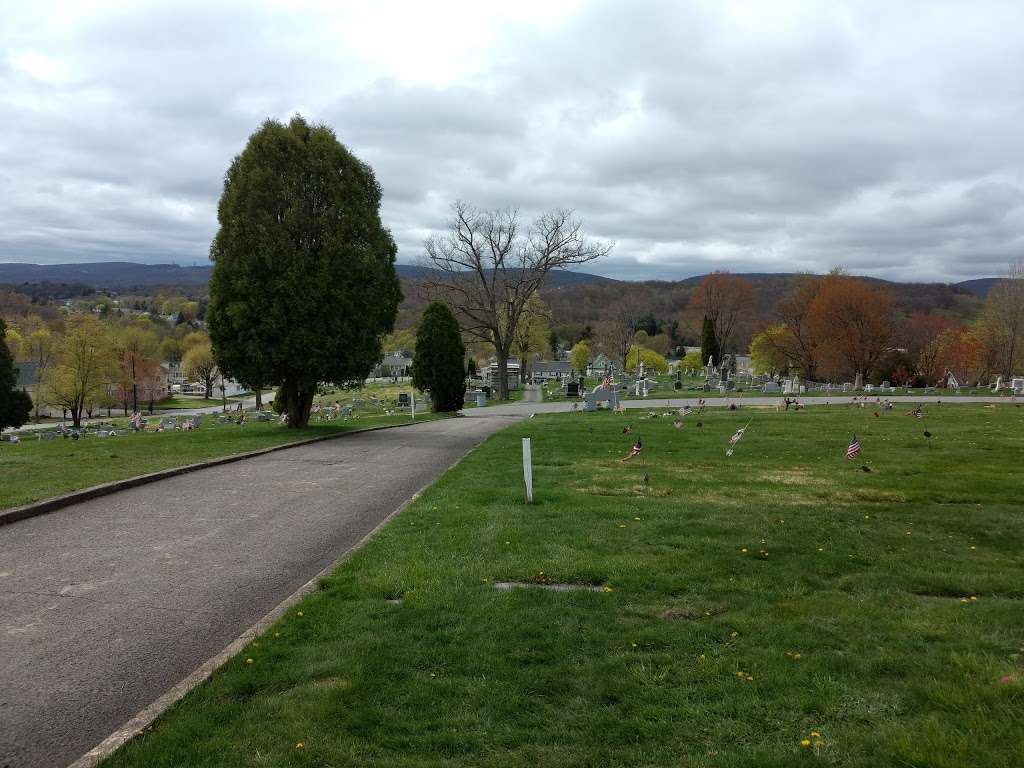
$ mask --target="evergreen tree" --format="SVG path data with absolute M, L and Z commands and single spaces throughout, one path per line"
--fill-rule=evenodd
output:
M 709 316 L 705 315 L 703 321 L 701 341 L 701 364 L 707 366 L 709 359 L 713 359 L 716 364 L 721 364 L 721 352 L 715 331 L 714 322 Z
M 433 301 L 425 310 L 417 332 L 412 377 L 414 386 L 421 390 L 429 390 L 433 404 L 433 410 L 437 412 L 454 412 L 462 407 L 466 386 L 463 371 L 465 348 L 456 318 L 447 305 L 439 301 Z
M 4 338 L 6 331 L 6 325 L 0 317 L 0 431 L 9 427 L 20 427 L 28 420 L 32 410 L 32 400 L 26 392 L 17 389 L 17 370 L 14 366 L 12 356 Z
M 288 125 L 266 120 L 228 170 L 218 210 L 219 230 L 211 246 L 212 272 L 206 316 L 217 364 L 225 375 L 253 387 L 274 383 L 282 387 L 290 428 L 306 427 L 317 386 L 323 382 L 337 383 L 365 378 L 382 357 L 382 336 L 392 330 L 402 292 L 394 267 L 396 245 L 379 217 L 381 190 L 370 167 L 348 151 L 326 125 L 311 125 L 297 115 Z

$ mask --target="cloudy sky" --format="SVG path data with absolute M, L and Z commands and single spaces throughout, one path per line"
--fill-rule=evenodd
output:
M 867 1 L 658 2 L 565 0 L 360 2 L 288 0 L 273 2 L 0 2 L 0 261 L 60 262 L 114 260 L 205 264 L 224 170 L 266 116 L 285 120 L 295 112 L 333 127 L 342 141 L 374 167 L 384 190 L 383 217 L 399 244 L 399 261 L 415 262 L 425 236 L 442 224 L 457 197 L 487 207 L 516 205 L 527 215 L 551 207 L 574 207 L 593 235 L 617 242 L 613 256 L 589 270 L 616 277 L 673 279 L 710 271 L 823 271 L 838 264 L 855 273 L 898 279 L 954 280 L 1002 273 L 1008 261 L 1024 254 L 1024 2 Z

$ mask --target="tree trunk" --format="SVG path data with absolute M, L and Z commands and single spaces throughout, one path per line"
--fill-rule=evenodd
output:
M 496 352 L 498 368 L 498 384 L 499 400 L 505 401 L 509 400 L 508 381 L 507 373 L 508 367 L 508 354 L 497 348 Z
M 316 385 L 306 385 L 295 382 L 287 382 L 282 385 L 285 392 L 285 400 L 288 417 L 288 428 L 305 428 L 308 424 L 313 399 L 316 389 Z
M 262 391 L 260 387 L 255 388 L 256 400 L 256 411 L 262 411 L 262 404 L 261 393 Z
M 205 399 L 212 399 L 213 380 L 212 377 L 204 378 L 205 390 Z
M 132 389 L 133 407 L 133 412 L 138 412 L 138 396 L 137 383 L 133 381 Z

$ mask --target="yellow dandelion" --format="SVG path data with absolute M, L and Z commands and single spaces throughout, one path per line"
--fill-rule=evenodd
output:
M 637 521 L 641 521 L 641 518 L 639 517 L 635 517 L 634 520 Z
M 738 632 L 737 631 L 733 631 L 731 632 L 730 633 L 730 637 L 734 638 L 738 636 Z
M 745 554 L 748 552 L 747 548 L 742 548 L 741 551 L 741 553 Z
M 627 527 L 626 524 L 622 523 L 624 524 L 619 524 L 618 528 L 625 528 Z
M 297 742 L 295 746 L 295 749 L 303 749 L 304 747 L 304 743 L 302 742 Z
M 612 592 L 614 590 L 609 586 L 604 586 L 603 588 L 603 592 L 608 593 Z
M 805 738 L 806 739 L 802 739 L 800 743 L 801 747 L 805 748 L 805 749 L 810 747 L 811 746 L 811 742 L 810 740 Z
M 813 739 L 820 739 L 820 733 L 816 731 L 812 731 L 810 735 Z
M 253 664 L 254 662 L 253 658 L 247 658 L 245 663 L 249 665 Z
M 304 615 L 305 614 L 301 611 L 298 611 L 297 614 L 298 617 L 303 617 Z

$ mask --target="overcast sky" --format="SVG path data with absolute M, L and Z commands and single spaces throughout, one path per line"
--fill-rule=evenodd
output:
M 445 2 L 141 2 L 0 2 L 0 261 L 59 262 L 113 260 L 206 263 L 224 171 L 258 124 L 268 116 L 284 120 L 296 112 L 333 127 L 342 141 L 375 169 L 384 191 L 383 218 L 399 245 L 399 262 L 415 262 L 425 236 L 442 224 L 457 197 L 487 207 L 518 205 L 527 215 L 549 207 L 574 207 L 592 235 L 617 242 L 613 257 L 587 270 L 615 277 L 674 279 L 710 271 L 824 271 L 839 264 L 851 272 L 902 280 L 956 280 L 999 273 L 1024 251 L 1024 2 L 820 2 L 672 2 L 540 0 Z

